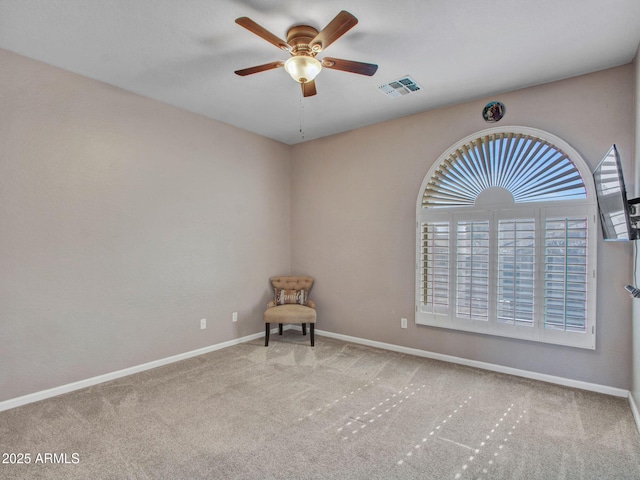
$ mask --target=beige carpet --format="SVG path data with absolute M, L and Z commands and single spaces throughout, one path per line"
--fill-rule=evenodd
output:
M 0 478 L 5 479 L 507 479 L 640 479 L 640 441 L 627 400 L 341 342 L 317 336 L 315 348 L 308 347 L 308 338 L 291 329 L 282 336 L 274 335 L 267 349 L 261 339 L 48 400 L 0 413 L 0 452 L 6 462 L 19 459 L 8 454 L 29 454 L 29 464 L 0 463 Z

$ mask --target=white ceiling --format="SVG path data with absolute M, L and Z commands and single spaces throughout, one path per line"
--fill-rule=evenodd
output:
M 632 62 L 640 41 L 640 0 L 312 0 L 0 0 L 0 48 L 5 49 L 287 143 L 292 144 L 431 109 L 487 96 L 496 96 L 500 93 Z M 288 54 L 234 23 L 236 17 L 247 16 L 282 39 L 291 25 L 306 23 L 320 30 L 343 8 L 357 17 L 360 23 L 327 49 L 326 56 L 379 64 L 378 73 L 371 77 L 324 69 L 316 80 L 318 95 L 302 99 L 299 87 L 282 68 L 240 78 L 234 70 L 288 58 Z M 409 74 L 422 88 L 421 92 L 391 100 L 378 91 L 378 86 Z

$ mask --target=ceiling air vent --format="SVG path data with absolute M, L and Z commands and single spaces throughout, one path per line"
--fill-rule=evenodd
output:
M 420 91 L 421 87 L 408 75 L 397 80 L 392 81 L 377 88 L 390 99 L 397 98 L 411 93 Z

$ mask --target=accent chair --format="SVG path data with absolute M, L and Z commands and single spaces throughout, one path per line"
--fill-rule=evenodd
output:
M 314 344 L 314 328 L 316 321 L 315 303 L 307 298 L 314 281 L 313 277 L 303 276 L 274 276 L 270 280 L 274 293 L 274 299 L 269 302 L 264 313 L 265 331 L 265 346 L 269 345 L 270 329 L 271 323 L 278 323 L 280 336 L 283 332 L 283 324 L 301 324 L 303 335 L 306 335 L 306 326 L 308 322 L 310 329 L 310 341 L 312 348 Z

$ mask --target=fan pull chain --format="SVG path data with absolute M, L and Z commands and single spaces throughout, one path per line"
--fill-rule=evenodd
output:
M 300 127 L 299 131 L 301 135 L 301 139 L 304 140 L 303 118 L 304 111 L 303 100 L 303 95 L 301 91 L 300 100 Z

